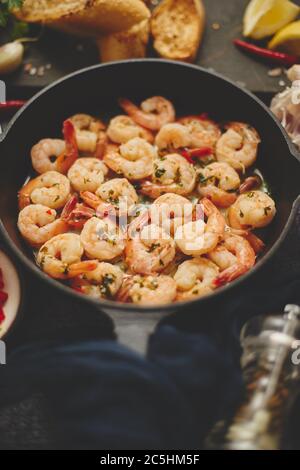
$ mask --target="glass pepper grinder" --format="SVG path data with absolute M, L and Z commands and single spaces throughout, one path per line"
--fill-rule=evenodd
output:
M 240 337 L 243 350 L 241 361 L 246 390 L 244 401 L 237 411 L 229 426 L 222 425 L 222 432 L 220 432 L 220 425 L 217 425 L 209 439 L 210 443 L 214 441 L 214 447 L 231 450 L 275 450 L 281 447 L 285 420 L 300 388 L 300 307 L 296 305 L 286 305 L 283 315 L 278 315 L 256 317 L 247 322 L 243 328 Z

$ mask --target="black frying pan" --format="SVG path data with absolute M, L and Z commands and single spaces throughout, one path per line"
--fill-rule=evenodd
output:
M 149 59 L 129 61 L 95 66 L 77 72 L 55 83 L 36 95 L 13 119 L 0 144 L 0 177 L 1 187 L 0 204 L 1 230 L 6 240 L 23 263 L 32 271 L 50 285 L 70 296 L 76 297 L 81 296 L 61 283 L 51 279 L 38 268 L 33 261 L 32 256 L 19 234 L 16 226 L 17 214 L 17 192 L 31 172 L 30 149 L 40 138 L 60 136 L 62 123 L 68 116 L 80 112 L 93 113 L 107 118 L 120 112 L 116 99 L 122 95 L 138 102 L 144 98 L 154 95 L 164 95 L 175 103 L 178 114 L 189 114 L 207 112 L 218 121 L 239 120 L 252 124 L 258 131 L 262 139 L 257 164 L 270 185 L 277 207 L 277 215 L 268 234 L 267 252 L 250 272 L 231 284 L 202 299 L 159 307 L 144 307 L 107 301 L 97 301 L 87 297 L 82 300 L 88 303 L 96 303 L 103 310 L 121 318 L 126 322 L 130 316 L 142 311 L 144 321 L 171 312 L 192 309 L 198 312 L 207 308 L 223 304 L 235 295 L 243 287 L 249 286 L 254 276 L 280 247 L 293 222 L 300 203 L 300 156 L 288 139 L 284 131 L 267 107 L 254 96 L 225 78 L 195 66 L 160 60 Z

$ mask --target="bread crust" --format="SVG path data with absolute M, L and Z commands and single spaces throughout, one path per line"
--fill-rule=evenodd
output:
M 154 47 L 159 56 L 164 58 L 189 62 L 194 61 L 203 35 L 205 24 L 205 9 L 202 0 L 164 0 L 154 9 L 151 20 L 151 31 L 154 42 Z
M 101 61 L 104 62 L 123 60 L 134 58 L 142 58 L 146 56 L 147 48 L 150 32 L 150 24 L 148 19 L 137 24 L 128 30 L 116 33 L 105 35 L 97 39 L 97 44 Z
M 15 16 L 21 20 L 28 22 L 33 22 L 42 23 L 60 30 L 73 34 L 90 37 L 97 37 L 102 34 L 121 31 L 131 28 L 135 24 L 140 22 L 150 17 L 150 12 L 142 0 L 66 0 L 62 1 L 54 0 L 25 0 L 21 9 L 14 10 Z

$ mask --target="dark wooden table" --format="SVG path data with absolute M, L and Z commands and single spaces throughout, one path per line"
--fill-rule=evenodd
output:
M 279 77 L 272 77 L 267 74 L 271 66 L 252 58 L 237 50 L 232 44 L 232 40 L 237 37 L 241 37 L 242 25 L 242 19 L 248 0 L 204 0 L 207 14 L 206 28 L 203 41 L 196 62 L 203 67 L 212 69 L 243 85 L 255 93 L 264 94 L 273 94 L 282 89 L 287 81 L 284 73 Z M 90 41 L 86 41 L 57 32 L 45 29 L 39 41 L 26 47 L 25 62 L 30 63 L 37 68 L 51 63 L 51 69 L 46 71 L 44 76 L 25 74 L 22 68 L 9 77 L 5 77 L 10 97 L 15 96 L 29 97 L 43 87 L 63 76 L 79 69 L 99 62 L 97 47 Z M 220 30 L 214 30 L 212 26 L 215 22 L 220 25 Z M 149 50 L 150 55 L 154 54 Z M 300 4 L 300 0 L 295 1 Z

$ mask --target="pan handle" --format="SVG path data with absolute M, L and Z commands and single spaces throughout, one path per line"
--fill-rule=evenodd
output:
M 158 312 L 144 312 L 140 314 L 133 312 L 124 312 L 116 310 L 111 311 L 103 310 L 110 317 L 114 324 L 117 337 L 119 342 L 130 349 L 144 356 L 147 350 L 148 340 L 150 336 L 154 331 L 159 322 L 170 313 Z

